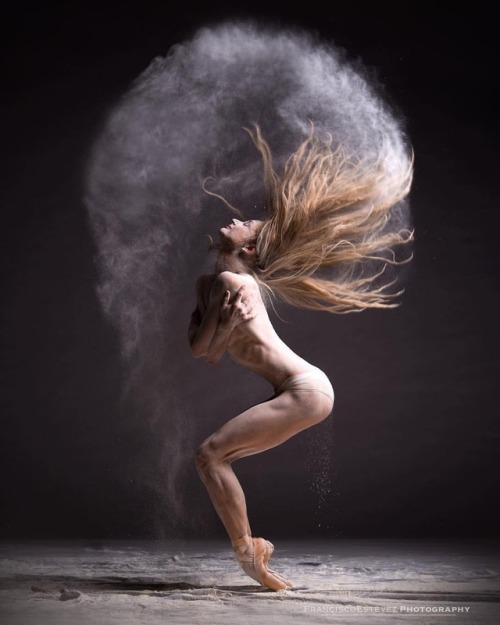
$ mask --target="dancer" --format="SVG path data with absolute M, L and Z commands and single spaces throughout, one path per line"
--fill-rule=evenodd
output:
M 321 422 L 331 414 L 334 402 L 332 385 L 324 372 L 295 353 L 279 338 L 266 311 L 274 296 L 299 307 L 341 313 L 359 311 L 368 308 L 390 308 L 398 305 L 397 298 L 402 292 L 390 293 L 391 281 L 384 281 L 386 266 L 403 262 L 396 259 L 393 247 L 411 242 L 413 232 L 390 224 L 392 210 L 408 194 L 412 175 L 412 159 L 408 157 L 401 168 L 391 169 L 385 160 L 367 162 L 345 153 L 341 146 L 333 148 L 332 137 L 318 137 L 313 130 L 286 163 L 281 177 L 274 171 L 269 147 L 257 126 L 248 131 L 262 159 L 267 193 L 268 213 L 264 219 L 234 220 L 220 230 L 220 242 L 213 246 L 218 252 L 214 274 L 200 277 L 196 287 L 197 306 L 192 316 L 188 335 L 193 356 L 215 365 L 226 351 L 236 362 L 265 378 L 275 390 L 272 398 L 245 411 L 229 421 L 202 443 L 197 454 L 197 469 L 245 573 L 262 585 L 274 590 L 283 590 L 292 586 L 292 582 L 268 566 L 274 547 L 268 540 L 252 536 L 243 490 L 232 468 L 233 461 L 280 445 L 296 434 Z

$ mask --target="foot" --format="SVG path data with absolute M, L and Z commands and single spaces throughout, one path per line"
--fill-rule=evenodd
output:
M 247 535 L 231 543 L 237 558 L 245 573 L 250 577 L 262 585 L 274 590 L 283 590 L 293 586 L 292 582 L 276 572 L 268 568 L 268 564 L 274 550 L 272 543 L 261 538 L 253 538 Z

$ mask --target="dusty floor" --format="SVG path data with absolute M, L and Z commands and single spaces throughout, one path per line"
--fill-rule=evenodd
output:
M 498 625 L 500 621 L 500 545 L 484 542 L 379 540 L 283 541 L 271 538 L 276 548 L 271 567 L 291 578 L 295 585 L 292 589 L 276 593 L 262 588 L 243 574 L 226 542 L 94 542 L 4 543 L 0 545 L 0 625 L 167 624 L 175 625 L 261 623 L 271 624 L 361 623 L 384 624 L 391 623 L 432 624 L 449 623 L 481 625 Z

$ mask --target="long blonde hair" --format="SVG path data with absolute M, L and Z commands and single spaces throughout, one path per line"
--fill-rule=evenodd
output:
M 369 308 L 391 308 L 400 305 L 396 300 L 403 291 L 391 292 L 390 288 L 396 282 L 386 275 L 388 266 L 410 261 L 411 253 L 403 260 L 398 260 L 394 247 L 409 244 L 413 239 L 413 231 L 398 222 L 398 211 L 410 189 L 413 171 L 413 158 L 412 154 L 399 155 L 396 166 L 386 154 L 362 158 L 349 154 L 343 146 L 333 147 L 333 137 L 319 138 L 312 127 L 310 133 L 286 162 L 281 177 L 274 171 L 270 147 L 263 137 L 258 125 L 251 129 L 246 128 L 262 158 L 267 199 L 268 214 L 257 238 L 257 260 L 253 270 L 254 276 L 268 292 L 295 306 L 338 313 L 356 312 Z

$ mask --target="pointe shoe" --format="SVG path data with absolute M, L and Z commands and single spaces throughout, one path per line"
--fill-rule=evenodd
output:
M 242 568 L 247 575 L 262 585 L 276 591 L 285 589 L 294 585 L 278 573 L 267 568 L 268 563 L 274 550 L 273 544 L 261 538 L 253 538 L 248 535 L 246 535 L 236 541 L 232 541 L 232 545 L 235 550 L 235 554 Z M 249 546 L 250 541 L 253 541 L 253 553 L 250 554 L 244 553 L 244 548 Z

